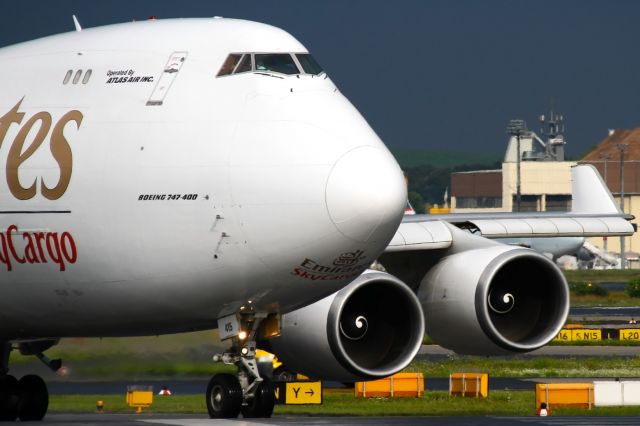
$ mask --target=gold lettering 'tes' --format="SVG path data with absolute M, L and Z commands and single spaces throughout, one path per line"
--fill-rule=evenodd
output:
M 37 177 L 28 187 L 23 187 L 19 179 L 19 169 L 21 165 L 36 153 L 46 139 L 52 124 L 51 114 L 43 111 L 34 115 L 23 124 L 12 143 L 7 157 L 6 168 L 6 178 L 9 189 L 13 196 L 20 200 L 27 200 L 35 197 L 37 193 Z M 41 177 L 40 191 L 43 196 L 50 200 L 57 200 L 65 193 L 70 183 L 73 166 L 73 159 L 71 147 L 64 135 L 64 130 L 69 122 L 74 121 L 78 130 L 83 120 L 82 112 L 76 110 L 72 110 L 63 115 L 55 124 L 49 140 L 50 151 L 60 170 L 60 177 L 55 186 L 49 187 Z M 10 127 L 14 124 L 21 125 L 26 113 L 18 112 L 24 97 L 8 112 L 0 118 L 0 148 L 3 143 Z M 37 126 L 37 130 L 33 139 L 27 142 L 27 137 L 33 134 L 32 130 Z

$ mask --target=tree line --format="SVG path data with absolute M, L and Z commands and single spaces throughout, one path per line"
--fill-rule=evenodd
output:
M 451 173 L 464 171 L 497 169 L 501 169 L 501 160 L 497 159 L 492 163 L 479 163 L 441 166 L 429 164 L 412 167 L 404 167 L 403 169 L 408 180 L 408 192 L 409 200 L 417 213 L 423 213 L 429 208 L 435 205 L 443 206 L 445 193 L 447 191 L 448 202 L 451 195 Z

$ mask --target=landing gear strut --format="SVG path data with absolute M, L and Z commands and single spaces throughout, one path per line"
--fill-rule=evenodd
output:
M 214 362 L 221 362 L 228 365 L 236 365 L 238 369 L 237 375 L 227 374 L 217 374 L 211 379 L 207 388 L 206 401 L 210 418 L 236 418 L 241 412 L 244 418 L 270 418 L 274 408 L 275 400 L 273 384 L 269 379 L 260 375 L 255 355 L 256 351 L 256 332 L 261 321 L 265 318 L 266 314 L 253 313 L 242 315 L 241 330 L 247 330 L 233 337 L 231 350 L 222 354 L 216 354 L 213 358 Z
M 38 375 L 27 375 L 18 380 L 13 376 L 9 374 L 9 355 L 14 348 L 9 342 L 0 342 L 0 422 L 14 421 L 18 418 L 22 421 L 39 421 L 43 419 L 48 409 L 49 399 L 48 389 L 45 383 Z M 58 342 L 40 342 L 36 344 L 24 343 L 18 346 L 23 354 L 37 356 L 54 371 L 60 368 L 61 360 L 49 360 L 41 352 Z

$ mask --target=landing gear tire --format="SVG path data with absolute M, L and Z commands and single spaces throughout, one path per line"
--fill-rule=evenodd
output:
M 238 417 L 242 405 L 243 393 L 238 380 L 234 375 L 230 374 L 222 373 L 213 376 L 208 385 L 206 395 L 206 402 L 208 411 L 210 418 L 234 418 Z
M 255 396 L 248 401 L 246 405 L 242 406 L 242 414 L 244 418 L 270 418 L 273 412 L 275 401 L 274 388 L 272 382 L 265 377 L 258 387 L 255 392 Z
M 15 377 L 9 375 L 0 376 L 0 422 L 9 422 L 14 421 L 18 418 L 18 413 L 20 397 L 18 382 Z
M 21 421 L 39 421 L 43 419 L 47 411 L 49 403 L 49 396 L 47 387 L 45 383 L 39 376 L 33 375 L 28 375 L 21 378 L 18 383 L 20 394 L 20 400 L 18 416 Z

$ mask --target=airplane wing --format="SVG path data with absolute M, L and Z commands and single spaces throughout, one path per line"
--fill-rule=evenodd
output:
M 384 253 L 441 249 L 450 247 L 453 243 L 453 235 L 451 225 L 489 239 L 532 237 L 582 237 L 605 236 L 631 236 L 635 231 L 635 226 L 630 221 L 634 216 L 623 214 L 616 205 L 613 198 L 593 165 L 579 165 L 572 168 L 572 210 L 568 212 L 476 213 L 469 214 L 419 215 L 406 216 Z
M 632 217 L 621 212 L 593 166 L 582 165 L 572 168 L 572 208 L 571 212 L 427 215 L 406 216 L 386 250 L 378 259 L 387 272 L 398 278 L 416 292 L 422 306 L 425 319 L 425 331 L 434 342 L 462 354 L 498 354 L 527 352 L 545 345 L 554 338 L 565 323 L 569 310 L 569 288 L 561 271 L 550 259 L 534 250 L 500 243 L 499 239 L 518 237 L 576 237 L 633 235 L 634 227 L 629 221 Z

